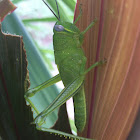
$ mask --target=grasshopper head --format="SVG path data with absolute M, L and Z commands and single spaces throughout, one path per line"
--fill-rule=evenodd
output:
M 55 25 L 54 24 L 53 33 L 54 31 L 53 42 L 54 50 L 57 51 L 55 50 L 59 50 L 67 48 L 72 48 L 72 47 L 74 48 L 81 47 L 82 43 L 83 43 L 83 39 L 84 35 L 82 35 L 80 31 L 76 26 L 77 25 L 67 22 L 61 21 L 57 21 Z
M 84 35 L 80 33 L 82 32 L 76 27 L 76 25 L 69 22 L 61 21 L 57 21 L 56 24 L 55 24 L 53 29 L 54 35 L 57 34 L 59 34 L 59 36 L 64 35 L 69 37 L 70 35 L 75 41 L 75 39 L 78 40 L 79 40 L 79 42 L 80 46 L 83 42 Z
M 80 32 L 80 31 L 74 24 L 67 22 L 61 21 L 57 21 L 53 29 L 54 34 L 55 33 L 59 33 L 72 34 L 79 34 Z

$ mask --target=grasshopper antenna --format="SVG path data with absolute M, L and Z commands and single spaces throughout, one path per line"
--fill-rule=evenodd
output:
M 42 0 L 45 4 L 50 10 L 59 21 L 60 21 L 60 16 L 58 7 L 57 0 L 56 2 L 58 13 L 58 17 L 46 2 L 45 1 L 45 0 Z
M 60 22 L 60 15 L 58 5 L 57 0 L 55 0 L 56 2 L 58 14 L 59 20 Z

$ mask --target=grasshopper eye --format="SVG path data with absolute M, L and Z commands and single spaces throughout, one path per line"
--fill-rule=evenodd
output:
M 64 27 L 61 25 L 56 25 L 55 24 L 54 29 L 59 32 L 64 31 Z

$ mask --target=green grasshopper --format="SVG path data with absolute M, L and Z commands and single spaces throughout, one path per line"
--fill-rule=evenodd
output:
M 55 130 L 44 128 L 41 129 L 41 125 L 45 122 L 46 117 L 51 113 L 57 108 L 64 104 L 67 100 L 73 97 L 74 103 L 75 119 L 75 123 L 76 127 L 79 132 L 83 131 L 84 128 L 86 124 L 86 105 L 84 89 L 84 82 L 85 76 L 91 69 L 104 63 L 104 61 L 101 61 L 97 62 L 90 67 L 86 70 L 85 71 L 85 67 L 87 59 L 81 47 L 83 42 L 84 36 L 85 33 L 95 24 L 97 20 L 95 19 L 85 30 L 81 32 L 75 25 L 77 21 L 78 21 L 82 14 L 82 12 L 80 9 L 80 13 L 78 17 L 73 24 L 68 22 L 62 21 L 61 20 L 58 7 L 57 0 L 55 0 L 57 5 L 58 17 L 44 0 L 43 1 L 50 10 L 51 10 L 54 15 L 58 20 L 54 26 L 53 31 L 54 32 L 53 39 L 54 52 L 55 58 L 55 62 L 57 65 L 59 72 L 59 74 L 53 77 L 47 81 L 40 85 L 32 89 L 29 89 L 25 94 L 25 98 L 32 108 L 36 111 L 38 115 L 35 117 L 34 122 L 37 126 L 38 129 L 54 133 L 62 134 L 66 135 L 70 136 L 69 135 Z M 29 98 L 30 97 L 34 96 L 37 92 L 44 88 L 48 87 L 60 81 L 61 79 L 65 87 L 50 105 L 44 110 L 39 114 L 36 108 L 33 104 Z M 73 136 L 73 138 L 83 139 L 84 138 L 79 137 Z

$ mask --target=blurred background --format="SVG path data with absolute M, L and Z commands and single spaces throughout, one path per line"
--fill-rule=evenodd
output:
M 51 71 L 49 72 L 53 75 L 57 75 L 55 74 L 58 73 L 57 68 L 54 61 L 53 44 L 53 40 L 52 42 L 53 36 L 53 27 L 55 23 L 57 20 L 55 17 L 42 0 L 12 0 L 12 1 L 17 7 L 18 8 L 14 11 L 23 22 L 27 30 L 30 34 L 38 50 L 43 58 L 45 62 L 46 67 Z M 73 22 L 74 12 L 76 1 L 77 0 L 67 0 L 70 2 L 67 2 L 63 0 L 58 0 L 59 6 L 60 14 L 59 15 L 63 17 L 65 13 L 65 19 L 63 20 L 66 20 L 72 23 Z M 49 4 L 49 0 L 46 0 L 46 1 L 55 12 L 57 15 L 55 0 L 53 0 L 54 2 Z M 61 10 L 62 11 L 64 11 L 63 16 L 61 14 Z M 59 86 L 59 88 L 64 88 L 60 86 Z M 60 8 L 64 8 L 62 9 L 60 9 Z
M 17 7 L 17 9 L 11 15 L 7 16 L 3 23 L 3 29 L 7 31 L 7 29 L 9 33 L 20 34 L 23 36 L 24 44 L 27 53 L 28 65 L 30 79 L 31 85 L 30 87 L 32 88 L 38 85 L 52 77 L 58 74 L 57 66 L 55 65 L 53 47 L 53 27 L 55 23 L 57 20 L 56 18 L 44 3 L 42 0 L 12 0 L 12 1 Z M 58 82 L 55 86 L 45 89 L 31 99 L 37 108 L 40 112 L 52 102 L 52 101 L 60 91 L 64 88 L 62 82 Z M 76 4 L 76 0 L 58 0 L 59 10 L 60 12 L 61 20 L 67 21 L 72 23 L 73 22 L 75 6 Z M 68 113 L 69 112 L 70 121 L 72 125 L 73 130 L 76 131 L 76 129 L 73 123 L 73 114 L 72 99 L 67 102 Z M 55 121 L 57 118 L 57 112 L 55 112 L 52 117 L 49 118 L 45 121 L 47 122 L 45 126 L 48 127 L 52 126 Z M 55 0 L 46 0 L 46 2 L 52 9 L 56 14 L 57 16 L 57 9 L 56 5 Z M 13 31 L 13 25 L 11 25 L 12 30 L 11 31 L 6 27 L 10 27 L 10 26 L 8 21 L 9 19 L 11 24 L 14 17 L 13 23 L 15 26 L 15 31 Z M 20 25 L 18 24 L 20 23 L 21 24 L 21 28 L 16 26 L 16 24 Z M 42 71 L 47 71 L 47 75 L 46 73 Z M 17 33 L 16 30 L 20 30 Z M 25 34 L 24 34 L 22 30 L 24 30 Z M 39 58 L 36 60 L 37 56 Z M 16 23 L 17 19 L 18 23 Z M 34 114 L 35 118 L 36 114 Z M 19 21 L 21 20 L 22 22 Z M 36 52 L 33 51 L 35 50 Z

